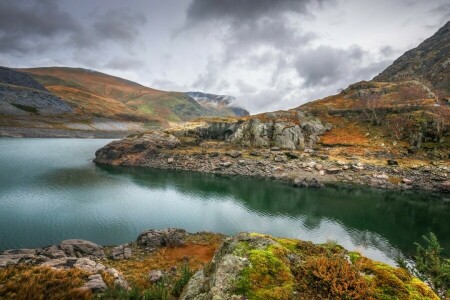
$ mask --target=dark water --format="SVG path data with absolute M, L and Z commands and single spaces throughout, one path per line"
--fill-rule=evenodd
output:
M 83 238 L 102 244 L 116 244 L 134 240 L 142 230 L 152 228 L 180 227 L 192 231 L 213 231 L 231 234 L 241 231 L 253 231 L 320 242 L 332 240 L 349 249 L 355 249 L 374 259 L 390 262 L 400 253 L 408 255 L 414 251 L 414 242 L 419 241 L 422 235 L 431 231 L 437 234 L 448 255 L 450 248 L 450 206 L 439 200 L 440 196 L 423 193 L 405 193 L 356 188 L 328 188 L 317 190 L 293 188 L 286 184 L 260 179 L 233 178 L 182 172 L 129 168 L 98 167 L 91 162 L 96 149 L 106 144 L 108 140 L 50 139 L 0 139 L 0 249 L 46 246 L 70 238 Z

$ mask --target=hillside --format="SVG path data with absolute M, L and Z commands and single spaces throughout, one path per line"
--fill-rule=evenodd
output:
M 426 83 L 441 93 L 446 96 L 450 96 L 450 74 L 449 70 L 450 60 L 450 20 L 432 36 L 423 42 L 417 47 L 408 51 L 400 57 L 390 66 L 372 80 L 381 82 L 388 81 L 395 81 L 395 82 L 415 79 Z
M 125 120 L 135 120 L 165 124 L 172 122 L 185 121 L 197 117 L 223 115 L 220 111 L 213 108 L 203 107 L 191 98 L 180 92 L 170 92 L 153 89 L 121 78 L 90 70 L 70 68 L 50 67 L 52 68 L 44 68 L 22 69 L 21 71 L 29 73 L 49 90 L 64 99 L 74 107 L 78 112 Z
M 200 117 L 211 116 L 232 116 L 241 114 L 245 110 L 225 105 L 216 106 L 203 105 L 182 92 L 170 92 L 153 89 L 121 78 L 90 70 L 82 69 L 57 67 L 25 69 L 16 70 L 2 67 L 0 71 L 0 135 L 13 136 L 89 137 L 93 136 L 104 137 L 122 137 L 130 133 L 150 128 L 167 127 L 170 123 L 181 122 Z

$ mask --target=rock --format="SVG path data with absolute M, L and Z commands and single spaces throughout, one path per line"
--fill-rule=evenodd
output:
M 255 150 L 254 150 L 250 152 L 250 155 L 253 156 L 260 156 L 260 152 Z
M 209 157 L 214 158 L 214 157 L 218 157 L 220 154 L 217 152 L 211 152 L 209 155 Z
M 374 174 L 374 177 L 378 179 L 387 180 L 389 179 L 389 176 L 384 173 L 380 174 Z
M 233 158 L 236 158 L 242 156 L 242 152 L 235 150 L 231 150 L 233 151 L 230 151 L 226 154 L 229 156 Z
M 292 152 L 285 152 L 285 155 L 290 159 L 296 159 L 300 157 L 296 154 Z
M 89 289 L 93 292 L 101 292 L 106 290 L 108 288 L 107 287 L 101 275 L 99 274 L 95 274 L 88 277 L 88 282 L 87 282 L 80 288 L 85 289 Z
M 318 171 L 319 171 L 323 169 L 323 165 L 319 164 L 317 164 L 313 167 Z
M 352 167 L 353 170 L 359 171 L 364 170 L 364 166 L 360 163 L 356 163 L 358 164 L 353 164 Z
M 325 186 L 315 178 L 307 179 L 309 178 L 302 177 L 298 177 L 294 179 L 294 186 L 299 187 L 307 187 L 320 188 Z
M 274 161 L 277 162 L 284 162 L 286 161 L 286 157 L 284 156 L 277 155 L 276 157 L 275 155 Z
M 339 168 L 329 168 L 325 170 L 327 174 L 337 174 L 341 172 L 341 169 Z
M 85 257 L 89 256 L 97 258 L 104 258 L 105 256 L 103 249 L 101 246 L 94 243 L 86 240 L 76 239 L 66 240 L 61 242 L 59 246 L 68 256 L 79 257 Z
M 50 260 L 41 264 L 42 266 L 49 267 L 55 269 L 65 269 L 74 268 L 75 263 L 77 262 L 78 258 L 74 257 L 65 257 L 63 258 L 59 258 Z
M 139 236 L 137 240 L 138 245 L 152 248 L 156 248 L 164 246 L 172 247 L 184 245 L 185 243 L 184 239 L 187 235 L 186 231 L 182 229 L 172 228 L 161 230 L 149 230 L 142 232 Z
M 110 268 L 105 271 L 112 276 L 113 276 L 115 286 L 117 286 L 123 289 L 128 290 L 130 289 L 130 287 L 128 283 L 124 278 L 122 274 L 117 271 L 117 270 L 113 268 Z
M 74 263 L 73 267 L 84 270 L 88 272 L 94 273 L 98 273 L 101 271 L 105 271 L 107 268 L 103 265 L 104 264 L 98 263 L 88 258 L 80 258 Z
M 409 185 L 413 183 L 413 180 L 407 178 L 403 178 L 402 181 L 402 183 L 407 184 Z
M 246 163 L 246 161 L 244 160 L 240 160 L 238 161 L 239 165 L 245 165 Z
M 148 275 L 148 279 L 150 283 L 155 283 L 159 281 L 163 278 L 164 275 L 162 271 L 160 270 L 151 270 Z
M 1 254 L 0 257 L 0 268 L 4 268 L 6 267 L 13 266 L 25 260 L 34 260 L 37 258 L 34 254 L 30 253 L 31 254 L 21 253 L 15 253 L 17 254 L 11 253 L 7 253 L 5 254 Z
M 276 152 L 280 151 L 280 148 L 278 147 L 273 147 L 269 150 Z
M 398 165 L 398 162 L 397 161 L 392 159 L 388 159 L 387 162 L 388 165 L 390 166 L 394 166 Z
M 114 259 L 129 259 L 132 255 L 132 251 L 128 244 L 122 244 L 124 245 L 120 245 L 113 248 L 111 252 L 111 258 Z
M 450 181 L 446 181 L 442 183 L 441 186 L 441 190 L 444 192 L 450 192 Z
M 323 175 L 321 176 L 325 175 L 325 171 L 324 170 L 320 170 L 319 173 L 319 175 Z
M 305 148 L 303 152 L 305 153 L 309 153 L 310 154 L 314 153 L 314 150 L 313 149 Z
M 51 245 L 53 246 L 46 247 L 38 250 L 38 254 L 48 257 L 51 259 L 61 258 L 66 257 L 68 256 L 64 250 L 62 250 L 60 246 L 56 245 Z
M 167 163 L 169 164 L 173 164 L 174 163 L 174 159 L 175 158 L 172 157 L 168 158 Z
M 228 161 L 224 161 L 224 162 L 219 163 L 221 167 L 222 166 L 227 168 L 233 165 L 233 163 Z

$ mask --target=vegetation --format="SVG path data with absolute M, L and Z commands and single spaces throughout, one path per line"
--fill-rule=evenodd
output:
M 0 269 L 0 299 L 11 299 L 36 300 L 59 299 L 91 299 L 92 295 L 90 290 L 80 289 L 90 274 L 84 271 L 78 269 L 62 270 L 55 270 L 48 267 L 33 267 L 22 265 L 19 266 Z
M 450 259 L 446 258 L 442 256 L 442 249 L 436 236 L 432 233 L 427 236 L 423 236 L 424 241 L 424 245 L 417 243 L 417 247 L 415 259 L 416 265 L 417 275 L 424 280 L 428 281 L 436 292 L 443 297 L 450 297 Z

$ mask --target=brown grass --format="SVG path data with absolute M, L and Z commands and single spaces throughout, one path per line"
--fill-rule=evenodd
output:
M 46 267 L 32 267 L 25 265 L 18 266 L 0 269 L 0 299 L 46 300 L 53 299 L 91 299 L 92 295 L 90 290 L 81 290 L 80 288 L 90 274 L 79 269 L 63 270 L 56 270 Z

